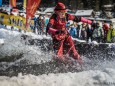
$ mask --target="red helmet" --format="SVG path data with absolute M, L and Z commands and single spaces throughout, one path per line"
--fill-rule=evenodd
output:
M 67 12 L 66 8 L 64 4 L 60 2 L 59 1 L 54 10 L 56 12 Z

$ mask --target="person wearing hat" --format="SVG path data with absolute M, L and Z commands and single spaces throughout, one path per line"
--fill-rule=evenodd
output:
M 46 28 L 46 33 L 48 33 L 52 36 L 53 42 L 53 47 L 56 54 L 58 58 L 63 59 L 64 59 L 64 55 L 69 55 L 73 57 L 73 58 L 77 60 L 81 60 L 80 56 L 77 51 L 75 47 L 74 43 L 71 36 L 70 35 L 67 29 L 66 28 L 66 22 L 67 24 L 68 20 L 72 20 L 76 22 L 80 22 L 80 21 L 91 24 L 93 22 L 82 17 L 77 17 L 73 15 L 67 14 L 67 12 L 66 8 L 64 4 L 60 2 L 57 2 L 59 3 L 55 6 L 54 10 L 54 14 L 50 17 L 48 24 Z M 69 45 L 69 47 L 66 47 L 66 45 Z
M 107 42 L 107 35 L 110 28 L 109 24 L 108 23 L 107 24 L 105 20 L 103 23 L 104 36 L 104 42 Z

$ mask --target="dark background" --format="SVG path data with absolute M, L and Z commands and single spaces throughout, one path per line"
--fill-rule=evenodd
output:
M 59 1 L 64 3 L 66 6 L 68 8 L 72 10 L 74 10 L 79 9 L 77 10 L 82 9 L 94 9 L 96 11 L 102 10 L 102 6 L 105 5 L 111 5 L 109 4 L 114 5 L 115 5 L 115 0 L 42 0 L 41 5 L 40 3 L 40 7 L 52 7 L 56 5 L 58 3 L 56 2 L 60 2 Z M 19 8 L 20 7 L 21 8 L 22 7 L 23 3 L 23 0 L 17 0 L 17 2 L 21 2 L 21 5 L 20 3 L 21 6 L 16 6 Z M 3 0 L 3 4 L 9 4 L 9 0 Z

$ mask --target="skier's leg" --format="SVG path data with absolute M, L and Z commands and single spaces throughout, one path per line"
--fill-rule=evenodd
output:
M 58 58 L 62 58 L 63 56 L 63 44 L 64 40 L 60 40 L 62 41 L 55 39 L 53 39 L 53 47 L 56 54 Z
M 68 36 L 66 40 L 67 43 L 69 43 L 70 49 L 69 48 L 68 53 L 72 52 L 73 54 L 73 58 L 79 60 L 81 59 L 80 56 L 75 48 L 74 42 L 73 41 L 71 37 L 72 36 Z

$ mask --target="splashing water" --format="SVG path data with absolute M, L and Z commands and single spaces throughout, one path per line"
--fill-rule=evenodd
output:
M 70 63 L 65 64 L 53 58 L 54 55 L 53 54 L 51 43 L 51 39 L 48 38 L 42 35 L 43 36 L 37 36 L 34 34 L 29 34 L 31 33 L 25 34 L 21 34 L 13 32 L 16 34 L 14 35 L 13 36 L 9 30 L 7 34 L 8 35 L 4 34 L 8 31 L 6 30 L 2 30 L 1 32 L 2 36 L 0 37 L 5 38 L 5 43 L 1 47 L 2 58 L 3 57 L 9 56 L 8 59 L 12 60 L 10 61 L 6 61 L 0 62 L 0 70 L 8 71 L 14 70 L 15 67 L 17 67 L 17 71 L 15 72 L 20 73 L 18 72 L 20 69 L 20 72 L 24 72 L 30 68 L 33 70 L 31 72 L 30 70 L 31 74 L 32 72 L 33 71 L 41 72 L 36 74 L 41 74 L 53 72 L 53 73 L 62 72 L 75 72 L 91 70 L 100 70 L 106 68 L 114 68 L 114 59 L 112 58 L 109 60 L 105 58 L 109 58 L 112 56 L 109 56 L 107 57 L 106 52 L 114 56 L 114 50 L 109 51 L 109 48 L 106 49 L 106 51 L 102 51 L 101 49 L 100 52 L 97 46 L 95 49 L 95 45 L 93 46 L 92 46 L 88 44 L 88 48 L 92 47 L 91 48 L 91 50 L 87 51 L 85 49 L 86 53 L 82 55 L 83 63 L 83 65 L 82 70 L 80 67 L 78 63 L 79 62 L 77 62 L 71 58 L 68 59 L 70 59 Z M 13 60 L 9 58 L 11 58 L 10 56 L 12 56 L 13 58 L 12 54 L 17 55 L 17 57 L 19 53 L 19 56 L 20 57 Z M 40 67 L 43 72 L 39 71 L 38 70 Z M 84 52 L 83 49 L 82 47 L 82 52 Z M 20 54 L 21 54 L 23 55 L 20 56 Z M 93 48 L 94 50 L 94 51 L 92 50 Z M 28 73 L 30 72 L 29 71 L 27 72 Z M 5 37 L 8 36 L 7 38 Z M 80 44 L 83 45 L 85 44 Z M 86 48 L 87 50 L 87 45 Z M 72 65 L 71 63 L 72 61 Z M 103 53 L 104 52 L 106 53 Z

